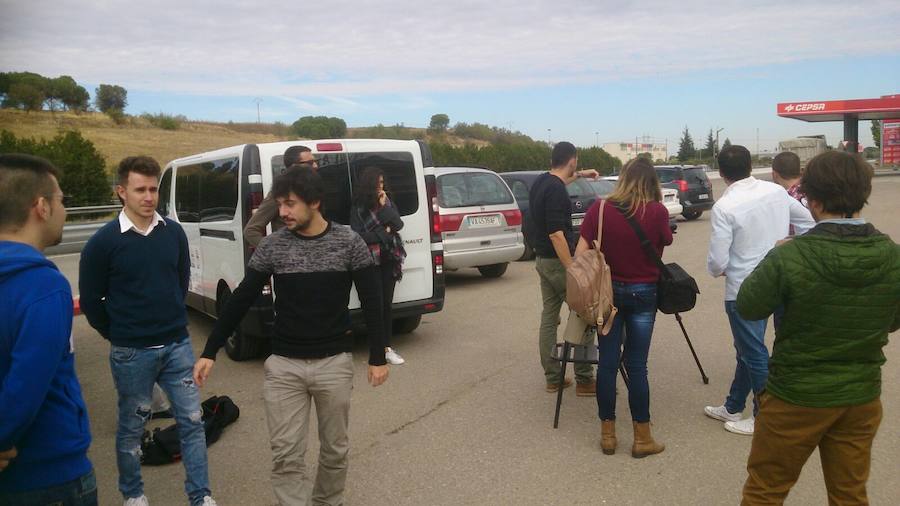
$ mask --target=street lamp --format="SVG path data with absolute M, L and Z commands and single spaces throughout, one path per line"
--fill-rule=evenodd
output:
M 552 135 L 552 129 L 550 128 L 547 129 L 548 133 L 548 144 L 552 149 L 552 138 L 551 133 Z
M 717 171 L 718 169 L 718 163 L 717 158 L 719 143 L 719 132 L 720 132 L 725 129 L 723 128 L 718 128 L 716 131 L 715 143 L 713 156 L 714 160 L 714 167 Z
M 599 147 L 599 133 L 597 130 L 595 133 L 595 147 Z

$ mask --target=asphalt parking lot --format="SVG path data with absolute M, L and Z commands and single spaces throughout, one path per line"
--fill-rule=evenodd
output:
M 665 453 L 636 461 L 627 451 L 632 439 L 624 384 L 619 383 L 619 452 L 609 457 L 599 450 L 599 423 L 594 399 L 575 397 L 573 388 L 565 392 L 559 430 L 551 428 L 555 396 L 545 392 L 537 351 L 537 332 L 541 303 L 534 262 L 516 262 L 501 279 L 483 279 L 475 269 L 448 274 L 445 310 L 425 317 L 417 332 L 395 338 L 394 345 L 408 363 L 393 367 L 387 384 L 374 389 L 365 382 L 365 344 L 357 344 L 355 385 L 351 413 L 351 453 L 346 502 L 353 505 L 635 504 L 738 504 L 751 438 L 732 434 L 702 414 L 704 404 L 722 404 L 734 369 L 734 349 L 723 305 L 724 282 L 704 274 L 710 217 L 705 213 L 698 221 L 681 222 L 674 245 L 665 251 L 664 259 L 678 262 L 697 278 L 702 294 L 697 307 L 683 318 L 711 383 L 704 385 L 673 317 L 658 315 L 649 364 L 654 435 L 667 446 Z M 222 353 L 202 396 L 229 395 L 241 409 L 241 417 L 209 451 L 213 495 L 221 505 L 267 505 L 275 503 L 269 482 L 270 454 L 262 400 L 262 360 L 236 363 Z M 77 317 L 74 326 L 78 371 L 90 414 L 94 439 L 90 454 L 96 468 L 101 504 L 119 503 L 115 459 L 116 397 L 108 366 L 108 344 L 89 327 L 84 317 Z M 900 493 L 896 459 L 900 449 L 900 344 L 895 333 L 885 351 L 888 361 L 883 370 L 884 419 L 875 442 L 869 489 L 871 504 L 894 504 Z M 900 177 L 877 177 L 865 217 L 896 240 L 900 239 Z M 183 467 L 178 464 L 144 469 L 145 489 L 152 504 L 184 504 Z M 827 503 L 818 456 L 812 455 L 787 504 L 823 504 Z M 211 319 L 191 310 L 189 329 L 198 353 L 212 327 Z M 78 256 L 56 257 L 73 284 Z M 307 460 L 314 471 L 318 445 L 312 431 Z M 716 198 L 722 194 L 722 183 L 714 180 Z

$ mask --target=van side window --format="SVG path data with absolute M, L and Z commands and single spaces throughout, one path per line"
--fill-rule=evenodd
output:
M 239 158 L 234 157 L 225 159 L 178 167 L 176 174 L 175 206 L 178 219 L 183 222 L 202 222 L 229 221 L 233 219 L 237 208 L 238 192 Z
M 349 155 L 350 170 L 353 178 L 353 184 L 355 185 L 364 169 L 372 166 L 380 168 L 384 172 L 385 186 L 392 201 L 402 216 L 412 215 L 418 211 L 419 207 L 418 189 L 413 158 L 412 154 L 408 152 L 373 152 L 371 153 L 354 153 Z
M 350 178 L 346 154 L 340 154 L 320 154 L 316 155 L 319 167 L 318 172 L 322 178 L 325 189 L 325 193 L 322 204 L 322 214 L 326 219 L 349 226 L 350 220 L 351 197 Z
M 159 214 L 165 217 L 169 215 L 171 198 L 170 200 L 171 179 L 173 170 L 170 168 L 165 171 L 161 178 L 158 191 L 159 197 L 157 211 Z

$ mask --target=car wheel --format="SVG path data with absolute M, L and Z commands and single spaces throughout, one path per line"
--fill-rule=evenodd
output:
M 698 219 L 702 214 L 702 211 L 686 211 L 682 213 L 682 215 L 686 220 L 691 221 Z
M 500 264 L 494 264 L 485 266 L 481 266 L 477 267 L 482 276 L 489 278 L 497 278 L 502 276 L 506 271 L 509 263 L 502 263 Z
M 262 349 L 262 342 L 250 338 L 244 334 L 239 325 L 231 335 L 226 339 L 225 350 L 228 357 L 235 361 L 245 361 L 257 357 L 260 353 Z M 217 315 L 221 315 L 231 294 L 230 290 L 224 288 L 217 297 L 216 304 Z
M 534 251 L 531 245 L 526 241 L 524 245 L 524 250 L 522 256 L 517 260 L 522 261 L 532 260 L 534 257 Z
M 394 334 L 407 334 L 412 332 L 420 325 L 421 319 L 421 314 L 416 316 L 412 316 L 394 319 L 393 322 L 392 329 Z

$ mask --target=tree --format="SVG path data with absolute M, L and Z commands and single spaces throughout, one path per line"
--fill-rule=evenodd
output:
M 727 138 L 724 140 L 722 148 L 723 150 L 731 146 L 732 146 L 732 144 L 729 138 L 725 137 Z
M 50 80 L 50 100 L 58 100 L 68 109 L 74 111 L 83 111 L 87 110 L 89 103 L 89 94 L 85 88 L 77 84 L 71 76 L 64 75 Z M 53 109 L 51 104 L 51 110 Z
M 638 158 L 644 158 L 652 162 L 653 161 L 653 157 L 651 153 L 649 152 L 642 152 L 637 155 Z
M 440 113 L 432 115 L 430 121 L 429 130 L 436 132 L 445 132 L 448 128 L 450 119 L 447 114 Z
M 871 132 L 874 143 L 876 148 L 881 148 L 881 121 L 877 120 L 873 120 L 871 123 Z
M 3 102 L 3 107 L 9 107 L 22 108 L 28 111 L 34 111 L 41 110 L 46 99 L 44 91 L 40 86 L 33 83 L 25 82 L 16 82 L 11 85 L 7 94 Z
M 336 117 L 316 116 L 306 116 L 300 118 L 292 124 L 291 129 L 294 134 L 300 137 L 312 139 L 337 138 L 342 138 L 346 136 L 347 130 L 346 123 L 341 119 Z
M 77 131 L 60 132 L 53 140 L 25 138 L 18 139 L 10 132 L 3 130 L 0 134 L 0 153 L 16 152 L 45 157 L 61 170 L 59 184 L 64 193 L 72 198 L 72 205 L 77 206 L 109 204 L 111 195 L 111 185 L 105 170 L 106 161 L 90 141 L 86 139 Z
M 713 131 L 714 130 L 710 129 L 707 140 L 706 139 L 706 144 L 701 153 L 700 158 L 712 158 L 715 153 L 715 140 L 713 135 Z
M 115 110 L 123 113 L 127 103 L 127 90 L 120 86 L 116 85 L 100 84 L 95 91 L 95 104 L 98 110 L 104 113 Z
M 678 160 L 683 162 L 691 159 L 696 156 L 696 150 L 687 126 L 685 126 L 682 137 L 679 143 Z

